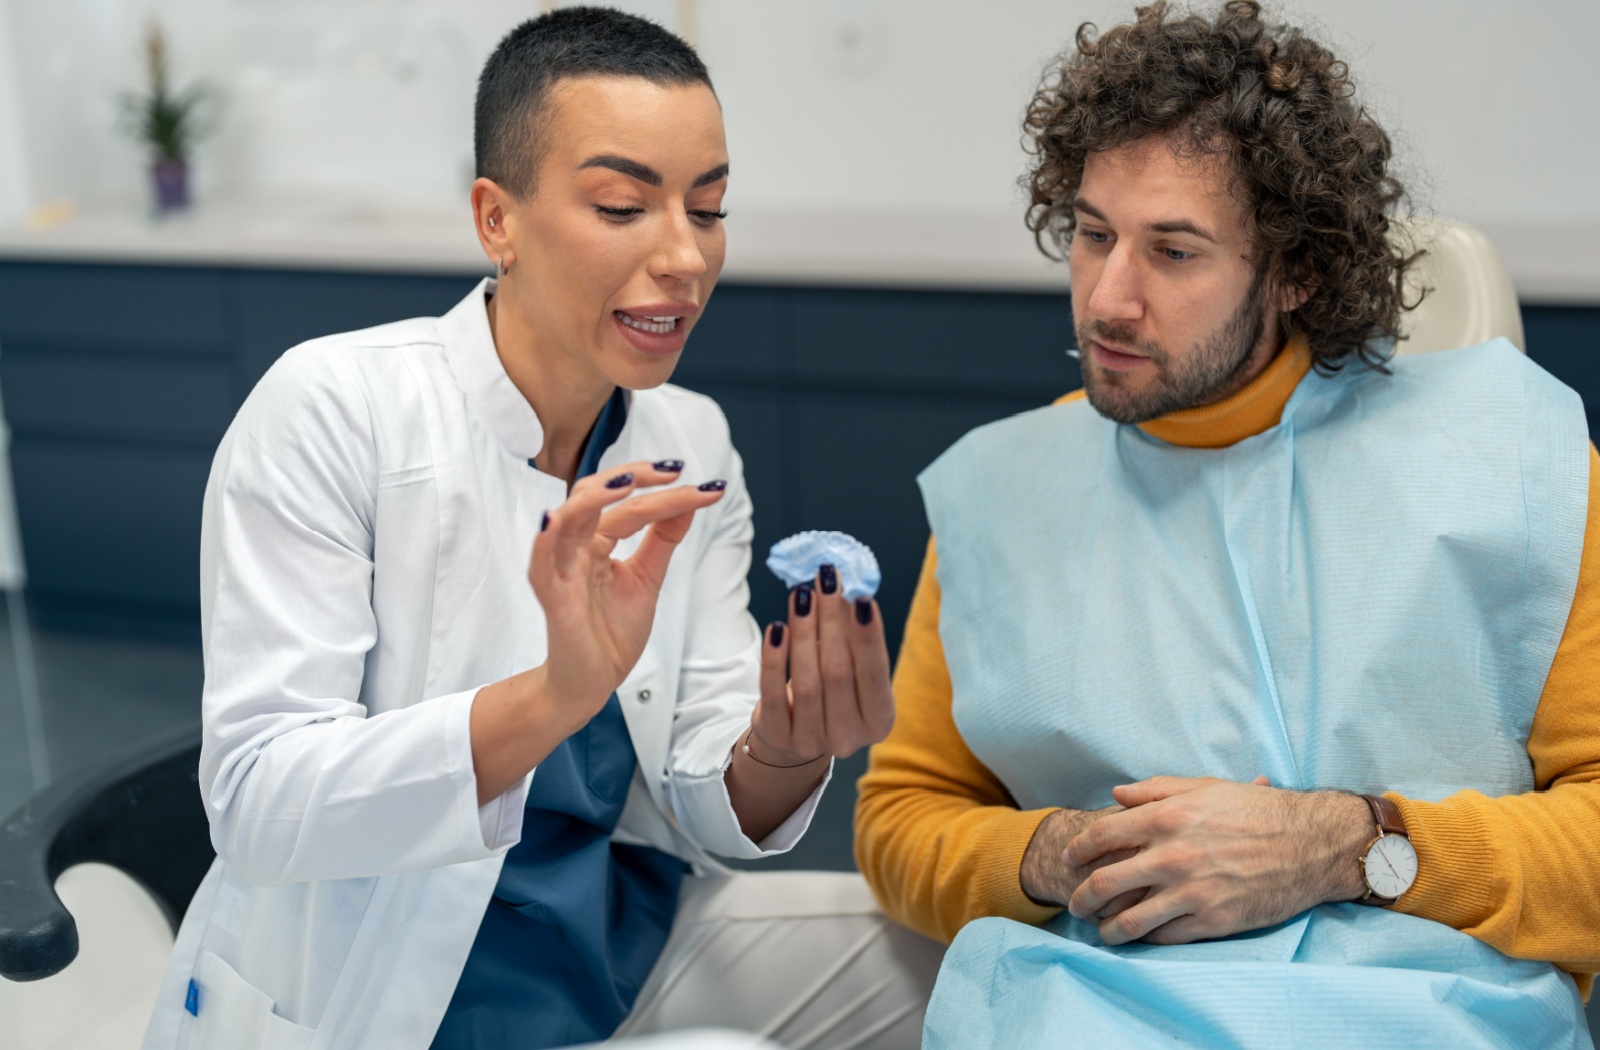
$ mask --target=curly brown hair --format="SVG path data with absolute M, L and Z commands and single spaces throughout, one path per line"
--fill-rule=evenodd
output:
M 1211 20 L 1196 14 L 1175 14 L 1164 0 L 1136 10 L 1136 19 L 1099 35 L 1090 22 L 1079 26 L 1075 43 L 1048 71 L 1024 120 L 1025 145 L 1034 162 L 1023 182 L 1032 196 L 1026 219 L 1042 251 L 1049 255 L 1047 237 L 1064 254 L 1076 229 L 1073 207 L 1088 155 L 1164 133 L 1181 156 L 1222 155 L 1232 160 L 1234 194 L 1245 208 L 1255 266 L 1277 284 L 1310 291 L 1304 303 L 1285 317 L 1286 328 L 1305 334 L 1318 371 L 1337 371 L 1350 357 L 1383 371 L 1386 337 L 1399 337 L 1398 317 L 1421 300 L 1406 301 L 1405 274 L 1420 255 L 1389 242 L 1390 216 L 1407 194 L 1388 169 L 1392 151 L 1388 135 L 1355 99 L 1347 66 L 1299 29 L 1267 23 L 1255 0 L 1231 0 Z

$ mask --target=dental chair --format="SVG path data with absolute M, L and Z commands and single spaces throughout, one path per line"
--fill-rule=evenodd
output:
M 214 856 L 197 782 L 201 727 L 195 722 L 160 736 L 125 758 L 69 776 L 41 790 L 0 824 L 0 977 L 0 1031 L 9 1050 L 108 1050 L 139 1045 L 180 920 Z
M 1425 253 L 1406 278 L 1407 302 L 1426 289 L 1428 294 L 1416 309 L 1403 314 L 1398 354 L 1426 353 L 1475 345 L 1496 337 L 1504 337 L 1526 353 L 1527 349 L 1518 301 L 1508 273 L 1491 243 L 1479 230 L 1454 221 L 1429 217 L 1419 217 L 1395 222 L 1390 241 Z
M 139 1045 L 181 916 L 214 856 L 196 781 L 200 731 L 195 724 L 152 742 L 132 757 L 47 787 L 0 825 L 0 977 L 0 1031 L 9 1050 L 109 1050 Z M 1408 283 L 1412 298 L 1420 288 L 1432 289 L 1420 307 L 1404 318 L 1399 353 L 1432 352 L 1473 345 L 1501 335 L 1526 351 L 1518 303 L 1507 272 L 1489 241 L 1471 226 L 1427 217 L 1396 223 L 1395 240 L 1427 253 Z M 1591 1027 L 1600 1030 L 1600 995 L 1588 1011 Z

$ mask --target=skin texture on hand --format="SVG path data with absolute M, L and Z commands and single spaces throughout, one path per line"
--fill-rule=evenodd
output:
M 1140 939 L 1159 944 L 1186 943 L 1274 925 L 1320 903 L 1355 899 L 1366 889 L 1356 860 L 1375 831 L 1368 806 L 1359 796 L 1329 791 L 1303 793 L 1206 778 L 1159 777 L 1115 789 L 1113 795 L 1128 809 L 1093 822 L 1067 844 L 1066 863 L 1083 869 L 1118 856 L 1091 871 L 1071 895 L 1068 908 L 1077 918 L 1100 919 L 1100 935 L 1113 946 Z
M 1113 806 L 1102 810 L 1090 811 L 1064 809 L 1051 814 L 1037 828 L 1023 856 L 1019 871 L 1022 890 L 1034 903 L 1054 907 L 1064 907 L 1085 877 L 1098 868 L 1132 855 L 1131 851 L 1118 851 L 1099 858 L 1085 866 L 1074 866 L 1067 857 L 1067 845 L 1099 818 L 1122 811 L 1122 806 Z

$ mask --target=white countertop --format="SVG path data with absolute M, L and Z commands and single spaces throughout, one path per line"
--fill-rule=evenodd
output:
M 263 207 L 216 204 L 160 221 L 126 211 L 81 212 L 42 228 L 20 227 L 0 230 L 0 259 L 476 275 L 489 272 L 466 209 L 386 209 L 324 202 L 310 205 Z M 723 279 L 753 283 L 1033 291 L 1065 290 L 1066 267 L 1040 256 L 1018 213 L 985 212 L 929 214 L 765 211 L 735 208 L 728 224 L 729 251 Z M 1526 302 L 1600 306 L 1600 224 L 1481 223 L 1502 255 L 1521 299 Z

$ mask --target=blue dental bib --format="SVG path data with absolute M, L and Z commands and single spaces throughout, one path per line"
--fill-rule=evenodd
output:
M 977 429 L 955 445 L 919 478 L 938 545 L 942 636 L 952 681 L 954 719 L 967 744 L 1024 808 L 1108 806 L 1112 786 L 1159 774 L 1247 779 L 1266 773 L 1278 787 L 1389 791 L 1433 801 L 1469 787 L 1495 797 L 1533 789 L 1527 734 L 1575 593 L 1587 509 L 1589 444 L 1580 399 L 1501 339 L 1476 348 L 1393 360 L 1388 377 L 1353 365 L 1334 375 L 1307 374 L 1275 427 L 1224 449 L 1179 448 L 1099 416 L 1085 400 L 1054 406 Z M 1197 945 L 1104 947 L 1094 927 L 1063 915 L 1043 930 L 996 918 L 971 923 L 951 947 L 927 1016 L 927 1046 L 1042 1046 L 1069 1034 L 1090 1046 L 1297 1046 L 1301 1045 L 1590 1046 L 1572 980 L 1547 964 L 1515 960 L 1440 924 L 1380 909 L 1326 904 L 1273 929 Z

